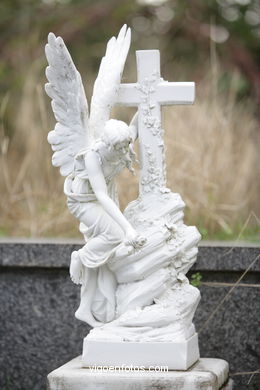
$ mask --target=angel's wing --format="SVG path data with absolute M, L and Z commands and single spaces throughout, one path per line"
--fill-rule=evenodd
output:
M 77 153 L 88 144 L 87 133 L 88 111 L 88 106 L 81 78 L 61 37 L 57 37 L 51 32 L 48 37 L 48 43 L 45 49 L 47 58 L 49 65 L 46 70 L 46 75 L 49 82 L 45 85 L 46 93 L 52 98 L 52 107 L 57 123 L 54 130 L 49 132 L 48 137 L 48 141 L 51 145 L 54 152 L 51 163 L 55 166 L 60 167 L 60 171 L 63 176 L 66 176 L 72 172 L 74 158 Z
M 115 104 L 126 59 L 129 50 L 131 39 L 131 31 L 125 24 L 120 31 L 117 38 L 113 37 L 108 41 L 105 55 L 102 59 L 100 66 L 98 75 L 94 85 L 93 94 L 91 104 L 89 123 L 89 127 L 91 132 L 95 138 L 99 138 L 103 131 L 105 122 L 109 119 L 110 113 L 113 106 Z

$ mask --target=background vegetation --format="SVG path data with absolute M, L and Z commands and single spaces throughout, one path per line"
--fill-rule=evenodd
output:
M 124 74 L 124 82 L 134 82 L 136 77 L 135 49 L 160 48 L 162 74 L 164 78 L 173 81 L 195 81 L 197 85 L 197 97 L 195 106 L 172 107 L 163 110 L 166 135 L 168 170 L 168 185 L 173 191 L 180 192 L 187 205 L 186 223 L 197 225 L 205 238 L 232 238 L 256 240 L 259 229 L 258 210 L 259 178 L 259 113 L 257 109 L 260 102 L 260 7 L 258 2 L 253 0 L 192 0 L 126 0 L 0 0 L 0 102 L 1 176 L 0 235 L 5 236 L 47 236 L 74 237 L 78 235 L 77 222 L 67 211 L 63 187 L 63 180 L 56 169 L 51 166 L 51 151 L 46 139 L 48 131 L 53 128 L 54 122 L 49 100 L 42 89 L 45 82 L 44 70 L 46 65 L 44 47 L 49 30 L 63 37 L 83 78 L 89 100 L 99 63 L 109 37 L 117 33 L 123 23 L 127 23 L 132 29 L 133 34 L 132 45 Z M 131 177 L 126 171 L 120 179 L 120 191 L 122 208 L 137 196 L 137 177 Z M 134 111 L 117 109 L 114 114 L 128 121 Z

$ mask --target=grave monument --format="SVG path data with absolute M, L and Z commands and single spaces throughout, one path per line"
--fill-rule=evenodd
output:
M 110 39 L 97 76 L 89 109 L 81 78 L 62 39 L 50 32 L 46 49 L 48 63 L 46 91 L 52 100 L 52 107 L 57 123 L 54 130 L 49 133 L 48 140 L 54 152 L 52 162 L 65 177 L 64 190 L 69 210 L 80 222 L 80 230 L 85 237 L 86 245 L 71 254 L 70 274 L 73 282 L 81 285 L 81 297 L 79 307 L 75 314 L 76 318 L 94 327 L 84 339 L 82 357 L 74 360 L 49 375 L 49 389 L 129 389 L 134 380 L 137 389 L 148 386 L 151 380 L 157 380 L 161 387 L 171 382 L 174 389 L 199 389 L 207 382 L 211 389 L 219 389 L 228 380 L 228 366 L 225 361 L 217 359 L 199 359 L 198 337 L 192 322 L 195 311 L 200 299 L 200 291 L 189 283 L 186 274 L 196 260 L 200 235 L 195 227 L 186 226 L 183 221 L 184 203 L 179 194 L 173 193 L 166 187 L 166 178 L 163 130 L 161 122 L 161 106 L 172 104 L 193 104 L 196 86 L 191 82 L 169 82 L 160 77 L 160 55 L 158 50 L 147 50 L 137 51 L 137 83 L 121 84 L 121 79 L 131 40 L 131 30 L 124 25 L 117 36 Z M 135 141 L 139 143 L 140 171 L 139 197 L 128 205 L 123 214 L 119 209 L 115 182 L 116 176 L 126 167 L 132 172 L 136 156 L 133 147 Z M 129 125 L 121 121 L 109 118 L 112 109 L 115 104 L 137 107 L 137 111 Z M 132 367 L 142 368 L 142 374 L 133 372 L 122 383 L 122 372 L 92 373 L 94 367 Z M 149 372 L 150 367 L 167 367 L 168 372 L 157 377 Z

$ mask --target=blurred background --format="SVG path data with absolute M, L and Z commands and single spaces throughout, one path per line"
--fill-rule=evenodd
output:
M 136 78 L 135 49 L 159 49 L 161 53 L 161 75 L 170 81 L 196 81 L 196 101 L 194 106 L 174 106 L 163 109 L 163 123 L 166 133 L 168 186 L 173 191 L 181 194 L 186 204 L 186 224 L 196 224 L 205 239 L 216 239 L 256 241 L 259 236 L 258 202 L 259 182 L 260 58 L 260 3 L 256 0 L 192 0 L 0 0 L 0 137 L 1 141 L 0 160 L 1 175 L 0 236 L 33 237 L 79 237 L 78 223 L 67 211 L 66 200 L 63 194 L 63 180 L 57 168 L 51 167 L 51 149 L 45 137 L 55 124 L 48 97 L 44 93 L 46 59 L 43 52 L 49 31 L 63 37 L 82 76 L 89 100 L 93 85 L 107 40 L 118 32 L 125 22 L 132 28 L 132 44 L 123 76 L 123 82 L 134 82 Z M 137 175 L 132 177 L 127 171 L 119 178 L 119 190 L 122 209 L 138 195 L 138 166 Z M 118 108 L 113 114 L 119 119 L 130 120 L 134 110 Z

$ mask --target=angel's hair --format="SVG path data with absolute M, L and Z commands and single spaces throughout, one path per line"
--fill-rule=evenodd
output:
M 129 129 L 129 126 L 124 122 L 119 120 L 113 119 L 111 119 L 106 122 L 104 131 L 102 135 L 102 138 L 105 143 L 111 145 L 115 145 L 115 144 L 127 141 L 131 142 L 131 137 Z
M 129 142 L 129 154 L 124 156 L 126 162 L 126 166 L 134 175 L 134 170 L 132 164 L 136 159 L 136 155 L 134 151 L 132 142 L 133 140 L 131 135 L 131 131 L 129 127 L 125 122 L 119 120 L 111 119 L 106 122 L 104 131 L 102 135 L 102 140 L 108 145 L 109 149 L 119 143 Z

